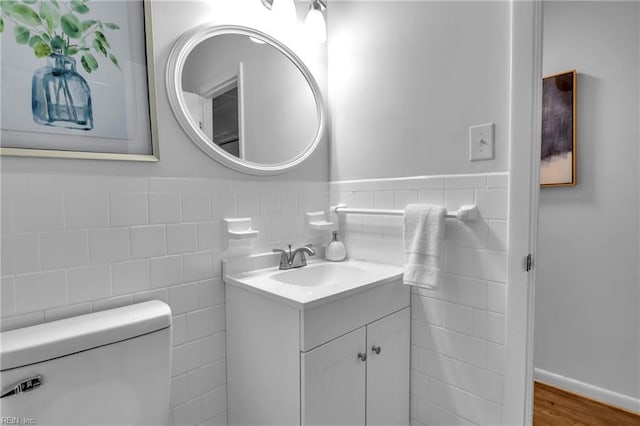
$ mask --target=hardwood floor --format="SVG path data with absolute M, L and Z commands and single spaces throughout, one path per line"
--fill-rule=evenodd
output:
M 537 381 L 534 386 L 534 426 L 563 426 L 567 425 L 576 426 L 640 426 L 640 414 L 634 413 L 593 400 Z

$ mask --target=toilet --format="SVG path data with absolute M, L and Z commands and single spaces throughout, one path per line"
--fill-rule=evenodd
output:
M 1 387 L 0 412 L 5 424 L 68 425 L 168 425 L 170 374 L 171 325 L 172 321 L 170 308 L 162 301 L 151 301 L 110 310 L 102 311 L 6 332 L 0 334 L 0 383 Z

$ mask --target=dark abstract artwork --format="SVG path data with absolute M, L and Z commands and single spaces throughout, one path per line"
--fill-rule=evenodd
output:
M 576 184 L 575 162 L 576 126 L 576 70 L 550 76 L 543 78 L 541 163 L 540 174 L 540 183 L 544 186 L 567 186 Z

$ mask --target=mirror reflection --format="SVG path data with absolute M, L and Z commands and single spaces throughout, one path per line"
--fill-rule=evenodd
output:
M 210 141 L 226 152 L 243 160 L 261 164 L 277 164 L 287 162 L 299 155 L 312 143 L 319 125 L 316 102 L 312 89 L 302 73 L 294 63 L 278 49 L 256 38 L 241 34 L 221 34 L 203 40 L 190 53 L 185 62 L 182 77 L 182 91 L 191 119 Z

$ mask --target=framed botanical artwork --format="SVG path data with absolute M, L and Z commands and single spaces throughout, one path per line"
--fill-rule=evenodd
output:
M 572 70 L 543 78 L 542 115 L 540 182 L 542 186 L 576 186 L 576 119 L 577 77 L 576 71 Z
M 150 4 L 148 0 L 122 0 L 100 1 L 76 0 L 1 0 L 0 31 L 1 82 L 0 117 L 0 155 L 23 156 L 146 161 L 158 161 L 157 124 Z

